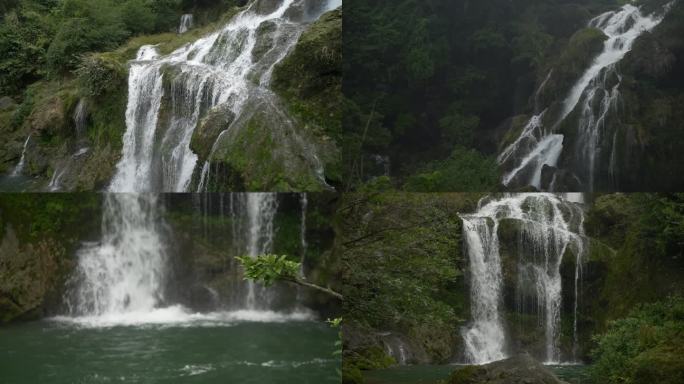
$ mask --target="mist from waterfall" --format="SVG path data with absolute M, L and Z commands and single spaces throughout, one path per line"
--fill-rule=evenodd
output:
M 577 290 L 586 246 L 583 229 L 584 218 L 581 205 L 552 194 L 517 194 L 496 198 L 485 198 L 481 200 L 477 212 L 470 214 L 462 214 L 464 239 L 469 265 L 472 323 L 462 330 L 466 359 L 469 363 L 482 364 L 505 358 L 512 349 L 506 328 L 503 295 L 504 274 L 499 235 L 500 225 L 504 220 L 513 223 L 520 239 L 516 251 L 516 301 L 519 312 L 534 314 L 538 319 L 538 326 L 543 328 L 545 349 L 543 359 L 548 363 L 562 362 L 560 338 L 561 305 L 562 291 L 560 268 L 563 257 L 569 249 L 576 255 L 574 329 L 574 338 L 577 339 Z
M 122 316 L 145 316 L 161 305 L 164 299 L 163 285 L 166 274 L 167 257 L 166 242 L 162 234 L 162 210 L 155 195 L 108 194 L 105 197 L 101 230 L 103 238 L 99 242 L 86 244 L 79 250 L 77 273 L 74 277 L 75 289 L 67 301 L 70 314 L 75 316 L 100 317 L 115 319 Z
M 292 291 L 288 294 L 279 287 L 265 287 L 251 281 L 243 280 L 241 267 L 233 257 L 237 255 L 247 255 L 253 257 L 273 252 L 276 232 L 275 219 L 279 206 L 277 193 L 237 193 L 224 195 L 193 195 L 193 216 L 208 225 L 208 214 L 215 215 L 223 222 L 231 223 L 233 250 L 227 249 L 225 257 L 228 262 L 221 273 L 225 282 L 234 284 L 221 294 L 205 283 L 198 282 L 211 296 L 211 307 L 202 307 L 211 312 L 194 312 L 192 302 L 182 292 L 187 288 L 181 287 L 173 288 L 174 265 L 178 263 L 172 228 L 166 221 L 166 207 L 159 194 L 106 194 L 104 198 L 100 241 L 83 243 L 77 254 L 77 266 L 69 282 L 65 296 L 66 316 L 56 316 L 57 320 L 92 327 L 125 325 L 195 323 L 212 325 L 242 321 L 275 322 L 312 319 L 314 314 L 299 303 L 301 298 Z M 210 212 L 209 198 L 220 198 L 220 211 Z M 230 201 L 224 208 L 224 197 Z

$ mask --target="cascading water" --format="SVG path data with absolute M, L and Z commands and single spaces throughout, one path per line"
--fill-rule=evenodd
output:
M 218 278 L 234 284 L 231 288 L 220 292 L 207 281 L 199 281 L 197 286 L 201 286 L 208 295 L 211 312 L 192 313 L 193 302 L 185 296 L 186 287 L 178 287 L 168 284 L 177 271 L 174 266 L 179 262 L 170 243 L 173 227 L 166 223 L 164 209 L 159 196 L 150 194 L 108 194 L 104 197 L 101 240 L 96 243 L 85 243 L 78 252 L 78 265 L 70 281 L 65 301 L 69 316 L 57 316 L 55 320 L 95 327 L 126 325 L 192 323 L 220 324 L 241 321 L 274 322 L 311 319 L 315 314 L 292 300 L 294 296 L 281 295 L 278 289 L 262 287 L 240 277 L 237 262 L 220 273 L 226 276 Z M 235 255 L 255 256 L 272 252 L 275 236 L 274 218 L 278 208 L 277 194 L 272 193 L 230 194 L 235 253 L 227 252 L 226 257 L 231 259 Z M 193 207 L 203 217 L 216 212 L 200 198 L 199 203 L 202 207 Z
M 301 211 L 300 224 L 300 236 L 301 258 L 301 274 L 305 275 L 304 267 L 307 249 L 308 246 L 306 238 L 306 230 L 307 232 L 306 224 L 306 220 L 308 205 L 308 197 L 307 193 L 301 193 L 300 196 Z
M 74 130 L 76 134 L 76 144 L 81 147 L 65 159 L 58 161 L 56 165 L 49 183 L 47 189 L 50 192 L 60 191 L 63 187 L 63 180 L 73 166 L 75 161 L 90 150 L 86 145 L 87 143 L 86 133 L 88 114 L 87 102 L 85 98 L 81 98 L 76 107 L 72 116 Z
M 466 247 L 470 265 L 471 310 L 474 321 L 472 326 L 462 332 L 466 348 L 466 359 L 472 363 L 481 364 L 502 359 L 506 356 L 504 352 L 505 346 L 505 335 L 502 320 L 500 315 L 502 280 L 501 263 L 499 258 L 498 241 L 498 221 L 490 221 L 487 217 L 463 216 L 463 228 Z
M 163 303 L 164 292 L 162 288 L 166 271 L 166 250 L 161 228 L 163 224 L 157 197 L 150 195 L 108 194 L 105 198 L 102 226 L 102 240 L 95 244 L 87 244 L 78 252 L 78 272 L 75 277 L 76 287 L 67 301 L 71 315 L 102 318 L 114 321 L 123 317 L 145 316 L 150 314 Z
M 313 7 L 305 0 L 282 0 L 270 5 L 263 1 L 253 1 L 248 8 L 237 15 L 222 29 L 181 48 L 166 56 L 160 56 L 153 46 L 142 46 L 130 69 L 128 103 L 126 115 L 126 132 L 123 139 L 123 154 L 110 187 L 110 191 L 121 192 L 169 191 L 189 191 L 194 172 L 200 172 L 203 180 L 209 175 L 209 161 L 197 170 L 198 156 L 189 148 L 193 133 L 203 117 L 212 109 L 219 106 L 229 109 L 236 117 L 233 121 L 238 122 L 245 106 L 252 99 L 269 101 L 274 96 L 268 87 L 273 67 L 283 59 L 296 43 L 306 24 L 341 2 L 336 0 L 324 1 L 321 6 Z M 316 159 L 315 154 L 306 152 L 305 156 Z M 270 38 L 271 42 L 262 42 L 263 38 Z
M 185 14 L 181 16 L 180 24 L 178 30 L 178 34 L 182 34 L 186 32 L 193 27 L 194 18 L 192 14 Z
M 500 224 L 505 220 L 511 220 L 519 233 L 520 241 L 517 252 L 517 306 L 520 311 L 530 311 L 536 314 L 539 326 L 543 327 L 545 349 L 543 358 L 548 363 L 561 361 L 560 341 L 561 282 L 560 268 L 562 259 L 568 249 L 576 254 L 575 300 L 577 300 L 577 286 L 585 247 L 583 233 L 583 214 L 581 206 L 551 194 L 518 194 L 496 199 L 483 199 L 476 213 L 462 216 L 464 237 L 470 269 L 471 308 L 473 323 L 462 331 L 465 344 L 466 359 L 471 363 L 481 364 L 505 358 L 508 351 L 506 329 L 504 324 L 503 291 L 504 279 L 499 238 Z M 577 302 L 575 304 L 575 340 L 576 336 Z
M 628 4 L 618 10 L 605 13 L 589 21 L 589 27 L 600 29 L 606 36 L 603 49 L 575 84 L 562 104 L 562 110 L 552 126 L 544 127 L 541 121 L 543 114 L 533 116 L 516 141 L 504 149 L 498 159 L 499 163 L 509 170 L 504 176 L 502 181 L 504 185 L 530 185 L 540 189 L 553 189 L 554 185 L 542 185 L 542 171 L 545 166 L 556 167 L 563 149 L 564 136 L 556 131 L 562 123 L 580 104 L 581 109 L 578 121 L 575 147 L 577 148 L 576 172 L 581 182 L 591 192 L 594 188 L 597 164 L 601 163 L 602 150 L 608 153 L 606 163 L 611 162 L 609 172 L 614 172 L 614 145 L 616 132 L 609 137 L 614 139 L 604 142 L 606 120 L 608 115 L 617 109 L 621 79 L 615 67 L 631 49 L 634 42 L 640 35 L 653 29 L 661 22 L 672 3 L 670 3 L 657 15 L 643 15 L 638 7 Z M 607 152 L 603 147 L 609 147 Z
M 277 194 L 273 193 L 250 193 L 246 195 L 246 208 L 248 224 L 247 255 L 251 257 L 255 257 L 272 252 L 275 232 L 274 229 L 274 220 L 278 207 Z M 246 302 L 247 309 L 256 309 L 269 303 L 268 290 L 257 288 L 252 281 L 249 281 Z
M 78 103 L 74 111 L 72 118 L 74 123 L 74 127 L 76 134 L 77 139 L 81 140 L 85 137 L 87 124 L 88 111 L 87 104 L 85 98 L 81 98 Z
M 13 170 L 11 174 L 12 177 L 16 177 L 22 174 L 23 170 L 24 169 L 26 160 L 25 159 L 28 146 L 31 136 L 29 135 L 26 140 L 24 144 L 20 160 L 19 162 Z

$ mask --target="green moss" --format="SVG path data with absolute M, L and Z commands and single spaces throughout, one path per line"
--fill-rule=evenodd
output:
M 397 363 L 396 360 L 392 357 L 386 354 L 386 353 L 380 346 L 373 346 L 359 352 L 357 357 L 355 360 L 355 366 L 361 370 L 370 370 L 387 368 Z
M 640 354 L 632 361 L 633 379 L 633 384 L 649 384 L 653 383 L 666 384 L 677 384 L 684 383 L 684 337 L 677 338 L 669 345 L 661 345 Z
M 127 69 L 125 65 L 113 59 L 108 54 L 93 54 L 83 58 L 79 67 L 76 71 L 80 87 L 83 93 L 89 96 L 97 96 L 107 92 L 114 92 L 121 87 L 126 87 Z
M 361 384 L 364 382 L 362 374 L 360 369 L 356 366 L 347 361 L 343 361 L 342 368 L 342 384 Z
M 479 367 L 470 365 L 460 369 L 454 371 L 446 381 L 446 384 L 467 384 L 476 383 L 476 379 L 480 371 Z
M 283 150 L 288 151 L 286 142 L 274 140 L 283 132 L 277 132 L 281 127 L 272 126 L 278 121 L 272 121 L 268 114 L 273 111 L 265 111 L 257 110 L 247 121 L 244 126 L 235 126 L 236 133 L 234 137 L 226 138 L 230 143 L 216 151 L 212 159 L 212 163 L 227 168 L 227 172 L 233 179 L 232 184 L 229 188 L 242 188 L 249 191 L 261 191 L 268 190 L 283 191 L 302 190 L 313 191 L 322 189 L 320 183 L 309 170 L 307 164 L 301 162 L 300 158 L 290 157 L 292 153 L 283 153 Z M 288 156 L 283 159 L 279 156 Z
M 138 36 L 131 39 L 119 48 L 111 52 L 101 54 L 104 58 L 116 61 L 121 64 L 125 64 L 130 60 L 134 60 L 140 47 L 144 45 L 156 45 L 159 53 L 163 55 L 168 54 L 185 45 L 193 42 L 206 35 L 216 31 L 226 23 L 242 9 L 234 6 L 221 16 L 219 20 L 207 24 L 198 28 L 194 28 L 183 34 L 171 33 L 163 33 L 159 34 Z
M 590 368 L 595 381 L 608 384 L 627 383 L 639 384 L 656 383 L 680 383 L 684 378 L 684 334 L 684 301 L 681 297 L 675 296 L 659 302 L 637 306 L 628 316 L 612 323 L 606 332 L 596 337 L 597 347 L 592 353 L 596 363 Z
M 520 115 L 513 117 L 510 127 L 506 132 L 500 143 L 499 147 L 500 151 L 512 144 L 520 135 L 525 126 L 530 119 L 528 115 Z
M 576 32 L 569 40 L 567 44 L 558 58 L 551 61 L 547 67 L 541 72 L 545 74 L 552 70 L 553 74 L 539 96 L 539 100 L 545 105 L 554 100 L 562 100 L 571 87 L 582 74 L 597 54 L 602 50 L 603 42 L 608 38 L 601 30 L 594 28 L 586 28 Z
M 127 101 L 127 91 L 126 87 L 120 87 L 111 91 L 101 95 L 93 99 L 90 109 L 90 119 L 91 123 L 88 127 L 87 134 L 89 139 L 96 147 L 101 148 L 109 147 L 115 151 L 121 149 L 123 145 L 123 136 L 126 129 L 125 116 Z
M 334 141 L 339 143 L 343 132 L 341 127 L 342 111 L 342 10 L 335 10 L 324 15 L 304 32 L 292 53 L 274 68 L 272 82 L 272 87 L 285 101 L 290 112 L 300 123 L 304 129 L 325 141 Z M 326 177 L 332 180 L 340 180 L 339 159 L 331 159 L 326 166 Z

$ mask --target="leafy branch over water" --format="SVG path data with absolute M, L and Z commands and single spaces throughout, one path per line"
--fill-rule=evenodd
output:
M 288 260 L 286 255 L 265 254 L 254 258 L 249 256 L 236 257 L 243 267 L 245 271 L 245 279 L 255 281 L 271 287 L 276 281 L 282 281 L 291 283 L 317 290 L 339 299 L 343 301 L 343 296 L 339 293 L 329 288 L 320 286 L 309 282 L 299 274 L 301 267 L 301 263 Z

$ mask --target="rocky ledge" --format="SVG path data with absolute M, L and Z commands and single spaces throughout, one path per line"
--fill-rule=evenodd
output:
M 467 366 L 452 373 L 445 383 L 450 384 L 559 384 L 567 384 L 558 379 L 550 370 L 534 359 L 528 354 L 522 354 L 511 358 L 479 366 Z

